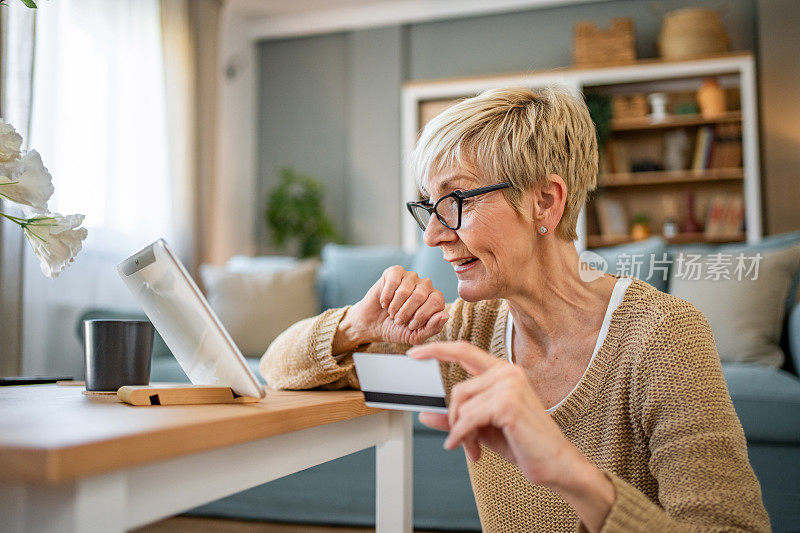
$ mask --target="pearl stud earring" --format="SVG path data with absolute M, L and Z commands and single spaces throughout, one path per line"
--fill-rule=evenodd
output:
M 540 227 L 539 230 L 541 234 L 546 234 L 548 230 L 547 229 L 544 225 Z

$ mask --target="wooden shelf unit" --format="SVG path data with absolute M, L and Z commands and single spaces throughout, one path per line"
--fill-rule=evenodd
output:
M 731 242 L 747 238 L 740 231 L 744 222 L 744 212 L 738 208 L 744 204 L 746 168 L 742 166 L 742 141 L 741 80 L 726 74 L 720 77 L 729 110 L 712 118 L 698 114 L 686 115 L 668 114 L 665 120 L 653 123 L 650 116 L 612 119 L 610 123 L 610 135 L 604 151 L 598 183 L 599 189 L 587 204 L 586 213 L 587 246 L 606 246 L 631 242 L 631 237 L 618 237 L 622 225 L 632 229 L 634 218 L 646 217 L 651 233 L 659 234 L 668 219 L 679 225 L 688 215 L 687 200 L 690 196 L 694 202 L 693 217 L 704 227 L 710 223 L 712 213 L 717 227 L 710 232 L 683 233 L 666 240 L 672 244 L 699 242 Z M 673 113 L 679 104 L 696 103 L 696 94 L 705 76 L 700 75 L 676 80 L 661 78 L 583 88 L 594 93 L 612 96 L 627 94 L 667 93 L 669 99 L 668 112 Z M 674 135 L 684 146 L 684 170 L 631 171 L 632 168 L 647 166 L 667 167 L 668 139 Z M 741 221 L 738 226 L 726 228 L 728 237 L 718 238 L 719 225 L 726 224 L 738 214 Z M 722 165 L 738 165 L 731 168 Z
M 696 191 L 695 218 L 705 224 L 705 212 L 715 195 L 723 194 L 742 198 L 744 203 L 744 232 L 724 241 L 746 240 L 751 243 L 759 242 L 761 235 L 760 185 L 758 149 L 757 103 L 754 58 L 750 52 L 735 52 L 702 59 L 675 61 L 644 59 L 630 65 L 589 68 L 568 68 L 442 80 L 416 81 L 405 84 L 402 93 L 402 146 L 404 154 L 411 152 L 424 123 L 456 101 L 492 88 L 511 86 L 526 86 L 535 89 L 546 85 L 557 84 L 568 87 L 576 94 L 607 91 L 611 94 L 665 92 L 685 98 L 695 92 L 705 77 L 718 77 L 726 92 L 729 111 L 712 119 L 698 114 L 685 115 L 671 114 L 662 122 L 654 123 L 647 117 L 613 120 L 611 124 L 612 137 L 634 144 L 633 154 L 639 156 L 637 141 L 653 144 L 671 131 L 684 128 L 690 136 L 689 167 L 692 161 L 696 131 L 705 126 L 739 124 L 741 128 L 742 165 L 738 168 L 714 168 L 701 170 L 604 173 L 598 176 L 598 190 L 591 196 L 595 199 L 604 195 L 624 201 L 631 209 L 625 213 L 629 221 L 640 212 L 652 209 L 651 232 L 658 235 L 667 210 L 675 208 L 679 212 L 671 215 L 679 223 L 682 217 L 683 192 L 687 187 Z M 579 251 L 586 248 L 632 242 L 629 237 L 600 237 L 597 218 L 590 200 L 579 218 L 576 246 Z M 414 250 L 418 245 L 418 230 L 412 219 L 402 221 L 404 248 Z M 402 188 L 404 198 L 414 198 L 418 193 L 410 167 L 404 165 Z M 669 242 L 719 242 L 700 233 L 679 234 Z
M 612 131 L 630 131 L 675 128 L 693 126 L 741 122 L 741 111 L 729 111 L 724 114 L 711 118 L 706 118 L 698 114 L 676 115 L 669 115 L 665 120 L 657 122 L 653 122 L 649 116 L 638 118 L 626 118 L 612 119 L 610 126 Z
M 701 232 L 693 233 L 679 233 L 673 237 L 669 238 L 660 235 L 668 244 L 720 243 L 727 243 L 740 242 L 744 241 L 746 237 L 744 233 L 734 235 L 718 237 L 710 237 Z M 617 236 L 587 235 L 587 244 L 589 248 L 594 248 L 608 246 L 614 246 L 636 242 L 630 235 Z
M 663 185 L 667 185 L 725 180 L 742 180 L 744 176 L 744 168 L 721 168 L 717 169 L 708 169 L 701 171 L 686 170 L 680 171 L 658 171 L 604 174 L 598 177 L 598 187 L 617 187 Z

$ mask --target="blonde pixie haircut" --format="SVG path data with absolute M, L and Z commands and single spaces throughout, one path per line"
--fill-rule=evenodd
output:
M 562 177 L 567 187 L 567 196 L 563 215 L 556 229 L 558 236 L 568 240 L 576 239 L 577 218 L 589 192 L 595 188 L 598 169 L 598 153 L 595 128 L 584 101 L 563 87 L 551 86 L 536 91 L 523 87 L 513 87 L 488 90 L 474 97 L 459 101 L 426 124 L 410 157 L 418 188 L 427 195 L 426 183 L 431 175 L 455 166 L 466 166 L 486 178 L 488 184 L 510 182 L 512 186 L 504 190 L 507 199 L 516 210 L 521 212 L 522 193 L 545 182 L 552 172 Z

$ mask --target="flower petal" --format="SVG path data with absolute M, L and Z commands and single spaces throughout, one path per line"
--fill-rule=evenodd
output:
M 82 242 L 88 235 L 87 229 L 78 227 L 82 222 L 85 216 L 79 214 L 64 216 L 56 213 L 45 216 L 29 219 L 30 223 L 24 226 L 25 234 L 35 253 L 40 260 L 40 266 L 44 275 L 54 279 L 72 262 L 77 254 L 82 248 Z
M 22 142 L 22 138 L 14 129 L 11 125 L 1 120 L 0 121 L 0 161 L 10 161 L 18 158 L 20 153 L 20 149 Z
M 37 151 L 31 150 L 20 158 L 9 162 L 0 162 L 0 193 L 8 199 L 17 203 L 31 207 L 34 212 L 43 213 L 47 211 L 47 203 L 54 191 L 51 175 L 44 166 L 40 156 Z

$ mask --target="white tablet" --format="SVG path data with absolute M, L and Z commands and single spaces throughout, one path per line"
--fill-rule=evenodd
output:
M 160 239 L 120 263 L 117 268 L 120 275 L 193 384 L 228 386 L 238 395 L 263 398 L 266 394 L 237 347 L 178 258 L 173 254 L 164 239 Z

